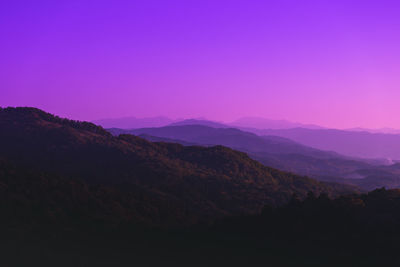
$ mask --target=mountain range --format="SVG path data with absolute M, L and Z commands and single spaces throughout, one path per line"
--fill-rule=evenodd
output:
M 172 123 L 176 121 L 163 116 L 160 116 L 156 117 L 140 118 L 132 117 L 110 118 L 96 120 L 92 122 L 95 124 L 100 125 L 106 128 L 111 128 L 115 127 L 120 128 L 125 128 L 129 129 L 147 127 L 159 127 L 167 125 Z
M 135 130 L 139 136 L 122 133 L 127 130 L 112 129 L 113 134 L 91 123 L 64 119 L 34 108 L 0 108 L 0 222 L 2 261 L 6 266 L 177 266 L 366 266 L 396 266 L 398 261 L 396 252 L 400 234 L 398 230 L 400 191 L 379 189 L 361 195 L 356 187 L 334 183 L 319 182 L 307 177 L 268 167 L 251 158 L 268 156 L 288 166 L 314 159 L 313 168 L 323 163 L 338 167 L 337 161 L 364 168 L 358 172 L 385 180 L 384 173 L 400 173 L 397 165 L 380 165 L 373 161 L 351 158 L 336 153 L 308 147 L 285 138 L 274 136 L 260 136 L 237 129 L 212 127 L 201 125 L 170 126 Z M 364 178 L 357 180 L 370 183 L 379 179 Z M 237 146 L 245 153 L 220 145 Z M 160 132 L 170 137 L 154 136 Z
M 268 135 L 285 137 L 303 145 L 322 150 L 333 151 L 346 156 L 361 158 L 379 159 L 384 160 L 389 164 L 394 163 L 400 159 L 400 135 L 398 130 L 389 128 L 375 129 L 354 128 L 344 130 L 324 128 L 316 125 L 310 125 L 290 122 L 283 120 L 272 120 L 255 117 L 245 117 L 230 123 L 217 122 L 204 119 L 196 119 L 174 120 L 163 117 L 155 117 L 146 119 L 126 118 L 100 120 L 94 122 L 106 128 L 134 129 L 170 126 L 201 125 L 216 128 L 235 128 L 247 132 L 254 133 L 261 136 Z
M 316 129 L 294 128 L 292 129 L 271 129 L 255 130 L 253 131 L 260 135 L 271 135 L 284 137 L 307 146 L 323 150 L 331 150 L 349 156 L 367 158 L 384 158 L 390 161 L 394 160 L 395 161 L 400 160 L 400 135 L 394 134 L 373 133 L 367 132 L 348 131 L 332 129 Z
M 309 176 L 322 181 L 338 182 L 356 185 L 365 190 L 371 190 L 375 188 L 383 187 L 394 188 L 400 186 L 400 175 L 399 177 L 400 164 L 389 165 L 387 161 L 378 159 L 366 159 L 341 155 L 335 152 L 321 150 L 306 146 L 283 137 L 268 135 L 270 136 L 261 136 L 248 132 L 233 128 L 215 128 L 207 126 L 203 125 L 195 125 L 169 126 L 157 128 L 148 128 L 128 130 L 120 129 L 108 129 L 112 134 L 117 135 L 123 133 L 127 133 L 141 136 L 151 141 L 175 142 L 185 145 L 200 145 L 204 146 L 221 145 L 229 147 L 246 153 L 254 159 L 268 166 L 291 172 Z
M 140 118 L 132 117 L 110 118 L 95 120 L 92 122 L 105 128 L 115 128 L 130 129 L 152 127 L 160 127 L 169 125 L 173 126 L 188 125 L 192 124 L 208 126 L 218 128 L 225 128 L 229 127 L 242 128 L 271 129 L 285 129 L 301 127 L 303 128 L 318 129 L 322 129 L 323 127 L 317 125 L 297 123 L 285 120 L 275 120 L 258 117 L 243 117 L 231 122 L 218 122 L 202 118 L 190 119 L 173 119 L 163 116 L 156 117 Z
M 223 146 L 184 146 L 176 143 L 150 142 L 136 136 L 124 134 L 117 136 L 113 136 L 102 128 L 91 123 L 74 121 L 63 119 L 33 108 L 6 108 L 0 110 L 0 158 L 3 162 L 0 181 L 7 194 L 2 195 L 11 203 L 13 196 L 20 198 L 26 209 L 40 209 L 39 213 L 50 214 L 58 219 L 68 216 L 69 210 L 88 211 L 85 213 L 79 212 L 73 216 L 85 215 L 88 219 L 99 218 L 103 220 L 124 220 L 154 224 L 183 224 L 205 222 L 222 216 L 257 212 L 267 203 L 271 205 L 279 205 L 288 201 L 293 193 L 304 198 L 309 190 L 316 193 L 325 192 L 333 196 L 356 191 L 354 187 L 336 184 L 319 182 L 306 177 L 285 172 L 265 166 L 242 153 Z M 26 173 L 32 173 L 32 180 L 27 180 Z M 51 194 L 42 194 L 50 189 Z

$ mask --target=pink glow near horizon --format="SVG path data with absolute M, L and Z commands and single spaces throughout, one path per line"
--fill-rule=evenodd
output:
M 162 115 L 174 118 L 204 117 L 215 120 L 230 121 L 243 116 L 255 116 L 317 124 L 330 127 L 344 128 L 356 126 L 374 128 L 387 127 L 400 128 L 400 1 L 287 1 L 27 1 L 9 1 L 0 5 L 0 106 L 34 106 L 59 115 L 82 120 L 128 116 L 145 117 Z

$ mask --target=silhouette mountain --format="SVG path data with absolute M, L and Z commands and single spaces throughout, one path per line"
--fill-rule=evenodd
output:
M 150 142 L 135 136 L 123 134 L 117 137 L 91 123 L 63 119 L 33 108 L 0 108 L 0 207 L 2 263 L 6 266 L 247 266 L 396 266 L 400 263 L 397 254 L 400 237 L 400 190 L 377 189 L 367 194 L 354 194 L 353 187 L 321 182 L 264 166 L 243 153 L 221 146 L 185 146 L 169 143 L 173 139 L 143 135 L 158 142 Z M 387 166 L 375 166 L 365 172 L 379 176 L 386 172 L 400 173 L 400 163 Z M 297 151 L 299 145 L 284 138 L 260 138 L 266 142 L 285 143 L 288 150 Z M 326 160 L 337 159 L 335 153 L 325 152 Z M 306 152 L 317 156 L 324 152 L 307 148 Z M 336 198 L 331 200 L 323 191 Z
M 288 173 L 267 167 L 251 159 L 245 154 L 222 146 L 204 147 L 165 143 L 153 143 L 132 135 L 113 136 L 102 128 L 90 123 L 62 119 L 34 108 L 6 108 L 0 110 L 0 156 L 6 163 L 1 176 L 4 187 L 11 191 L 7 195 L 20 194 L 26 203 L 53 203 L 52 207 L 58 206 L 61 211 L 66 204 L 73 211 L 77 205 L 91 210 L 89 217 L 114 220 L 112 214 L 124 214 L 116 217 L 136 221 L 145 221 L 157 224 L 189 224 L 209 221 L 225 215 L 257 212 L 264 204 L 279 205 L 288 201 L 293 193 L 304 197 L 308 191 L 325 192 L 333 196 L 354 191 L 353 187 L 318 182 L 309 178 Z M 13 166 L 22 173 L 15 173 L 16 179 L 9 178 L 8 166 Z M 37 179 L 26 177 L 25 172 L 32 172 Z M 38 205 L 47 213 L 51 212 L 46 205 Z M 58 192 L 55 196 L 46 192 L 52 188 Z M 9 183 L 18 183 L 17 188 Z M 65 216 L 69 213 L 60 212 Z

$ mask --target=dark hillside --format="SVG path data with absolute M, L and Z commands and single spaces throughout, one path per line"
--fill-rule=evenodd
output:
M 288 201 L 294 192 L 303 198 L 310 190 L 317 194 L 325 192 L 332 196 L 354 191 L 352 187 L 335 184 L 326 184 L 307 178 L 269 168 L 249 158 L 246 154 L 221 146 L 209 147 L 185 146 L 168 143 L 153 143 L 131 135 L 112 136 L 101 128 L 90 123 L 73 121 L 58 118 L 40 110 L 31 108 L 8 108 L 0 110 L 0 157 L 18 166 L 18 170 L 35 170 L 46 173 L 50 177 L 57 176 L 86 183 L 90 186 L 112 187 L 116 198 L 120 192 L 138 192 L 149 199 L 161 200 L 164 212 L 168 212 L 181 223 L 199 221 L 205 221 L 231 214 L 242 214 L 258 212 L 264 204 L 279 205 Z M 24 175 L 17 175 L 24 178 L 19 187 L 31 190 Z M 136 217 L 145 217 L 148 221 L 153 218 L 146 213 L 139 213 Z M 116 200 L 116 205 L 120 205 L 128 210 L 137 205 L 126 206 Z M 155 219 L 158 223 L 169 222 L 168 220 Z M 93 194 L 90 190 L 84 194 Z M 153 204 L 149 202 L 149 210 Z

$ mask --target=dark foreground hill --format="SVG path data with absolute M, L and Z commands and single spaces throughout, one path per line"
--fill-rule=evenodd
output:
M 232 218 L 228 218 L 215 226 L 214 233 L 235 240 L 240 240 L 243 246 L 250 246 L 267 248 L 269 243 L 275 249 L 293 257 L 291 260 L 282 258 L 282 262 L 292 261 L 293 266 L 300 265 L 306 266 L 305 262 L 311 266 L 400 266 L 400 257 L 397 251 L 400 240 L 400 189 L 387 190 L 380 188 L 366 194 L 344 196 L 333 200 L 324 195 L 316 196 L 311 194 L 303 201 L 294 198 L 286 205 L 276 208 L 266 206 L 261 214 L 253 216 L 244 216 Z
M 38 266 L 43 267 L 96 266 L 216 266 L 399 266 L 397 247 L 400 240 L 399 219 L 400 196 L 398 191 L 377 190 L 369 194 L 345 196 L 332 201 L 320 192 L 326 192 L 332 196 L 350 192 L 352 188 L 331 184 L 326 184 L 266 167 L 239 152 L 223 147 L 186 147 L 176 144 L 154 143 L 129 135 L 115 137 L 93 124 L 60 119 L 35 108 L 0 109 L 0 253 L 2 266 Z M 217 223 L 200 227 L 195 223 L 208 222 L 220 217 Z
M 56 218 L 59 214 L 55 207 L 64 212 L 66 207 L 72 211 L 76 207 L 87 209 L 88 213 L 80 212 L 83 216 L 94 213 L 88 219 L 100 217 L 104 220 L 122 220 L 161 225 L 172 225 L 191 224 L 210 221 L 221 216 L 254 213 L 259 211 L 264 204 L 280 205 L 288 201 L 293 193 L 303 197 L 310 191 L 317 193 L 325 192 L 332 196 L 352 192 L 354 188 L 342 185 L 321 183 L 311 179 L 269 168 L 251 159 L 245 154 L 222 146 L 208 147 L 185 146 L 167 143 L 153 143 L 131 135 L 121 135 L 115 138 L 105 130 L 90 123 L 73 121 L 56 117 L 37 109 L 29 108 L 7 108 L 0 110 L 0 156 L 4 161 L 1 179 L 5 189 L 10 196 L 16 193 L 23 203 L 39 203 L 37 209 L 43 209 L 42 213 L 52 213 Z M 59 216 L 69 216 L 66 211 Z M 14 165 L 15 172 L 9 169 Z M 11 180 L 10 175 L 16 175 Z M 18 186 L 9 184 L 15 182 Z

